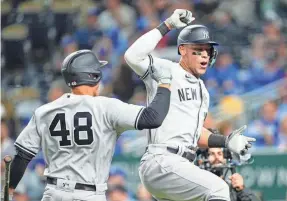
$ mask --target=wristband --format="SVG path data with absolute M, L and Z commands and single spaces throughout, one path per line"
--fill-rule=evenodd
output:
M 169 32 L 170 31 L 166 24 L 163 22 L 158 26 L 156 27 L 160 32 L 162 36 L 163 36 Z
M 208 139 L 208 146 L 209 148 L 218 147 L 225 148 L 226 146 L 226 140 L 227 142 L 226 138 L 227 139 L 225 136 L 217 134 L 211 134 Z

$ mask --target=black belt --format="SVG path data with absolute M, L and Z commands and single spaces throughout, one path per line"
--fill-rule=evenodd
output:
M 92 191 L 96 191 L 96 186 L 92 185 L 77 183 L 76 182 L 75 189 L 79 190 Z M 55 178 L 47 177 L 47 183 L 50 184 L 57 185 L 57 179 Z
M 191 162 L 193 162 L 195 159 L 196 158 L 196 154 L 192 152 L 194 151 L 192 150 L 188 151 L 185 151 L 181 156 L 185 158 Z M 167 147 L 167 150 L 172 153 L 175 154 L 177 154 L 179 150 L 179 148 Z

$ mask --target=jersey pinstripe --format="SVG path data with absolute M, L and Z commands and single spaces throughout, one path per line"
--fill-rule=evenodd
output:
M 165 65 L 169 65 L 172 71 L 173 79 L 171 85 L 171 99 L 169 112 L 163 123 L 159 128 L 146 131 L 149 143 L 157 144 L 161 143 L 168 144 L 190 146 L 197 146 L 197 142 L 200 136 L 204 121 L 208 111 L 209 103 L 209 94 L 202 80 L 195 77 L 191 74 L 187 72 L 177 63 L 164 59 L 154 58 L 149 54 L 150 65 L 154 65 L 158 67 Z M 152 79 L 150 75 L 146 74 L 142 79 L 145 83 L 147 94 L 147 104 L 149 104 L 156 94 L 157 88 L 156 82 Z

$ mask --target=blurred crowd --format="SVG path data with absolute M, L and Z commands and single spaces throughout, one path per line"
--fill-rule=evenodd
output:
M 101 95 L 117 98 L 123 101 L 143 105 L 145 104 L 145 89 L 141 80 L 132 72 L 123 59 L 124 52 L 138 37 L 155 27 L 169 16 L 176 9 L 181 8 L 191 10 L 196 19 L 195 23 L 205 24 L 211 31 L 213 39 L 219 43 L 219 55 L 215 66 L 209 69 L 203 78 L 211 97 L 211 108 L 220 105 L 223 99 L 230 96 L 240 96 L 285 78 L 285 84 L 278 89 L 278 99 L 266 102 L 248 127 L 246 134 L 257 139 L 256 147 L 274 146 L 287 151 L 287 11 L 287 0 L 240 0 L 104 0 L 83 0 L 79 1 L 59 0 L 1 0 L 1 27 L 2 31 L 1 50 L 1 157 L 14 154 L 13 142 L 19 133 L 28 122 L 36 108 L 43 104 L 54 100 L 69 91 L 61 77 L 61 64 L 64 58 L 70 53 L 80 49 L 91 49 L 98 55 L 99 59 L 109 61 L 109 66 L 103 70 L 103 78 L 101 84 Z M 40 153 L 30 164 L 28 169 L 18 190 L 19 197 L 16 201 L 25 200 L 39 200 L 43 192 L 44 182 L 42 175 L 45 164 Z M 140 200 L 145 201 L 151 200 L 150 196 L 140 184 L 137 193 L 128 191 L 124 183 L 125 174 L 119 170 L 111 173 L 110 182 L 116 182 L 108 192 L 108 197 L 110 201 Z M 119 138 L 114 156 L 130 153 L 133 147 L 145 146 L 145 137 L 136 131 L 130 131 L 125 133 Z M 159 43 L 155 52 L 165 58 L 177 60 L 176 41 L 179 30 L 172 30 Z M 233 129 L 232 122 L 226 121 L 217 124 L 214 116 L 210 115 L 205 122 L 208 127 L 217 127 L 223 135 L 228 135 Z M 3 164 L 0 165 L 3 174 Z M 139 151 L 138 156 L 143 152 Z

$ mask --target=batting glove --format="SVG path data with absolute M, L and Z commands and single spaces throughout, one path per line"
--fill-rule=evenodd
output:
M 255 142 L 256 140 L 255 138 L 247 137 L 242 135 L 242 134 L 247 127 L 245 124 L 244 126 L 234 131 L 227 137 L 226 142 L 226 147 L 231 151 L 237 154 L 241 155 L 245 155 L 248 151 L 248 149 L 252 146 L 251 142 Z
M 159 83 L 157 84 L 170 84 L 172 79 L 171 69 L 170 68 L 165 66 L 166 67 L 159 67 L 161 66 L 154 67 L 156 66 L 152 65 L 150 66 L 149 67 L 149 74 L 151 75 L 152 79 L 153 79 L 157 82 Z
M 171 28 L 180 28 L 184 27 L 188 25 L 193 21 L 196 19 L 193 17 L 192 16 L 192 12 L 184 9 L 176 9 L 170 17 L 165 20 L 166 23 L 170 25 Z

